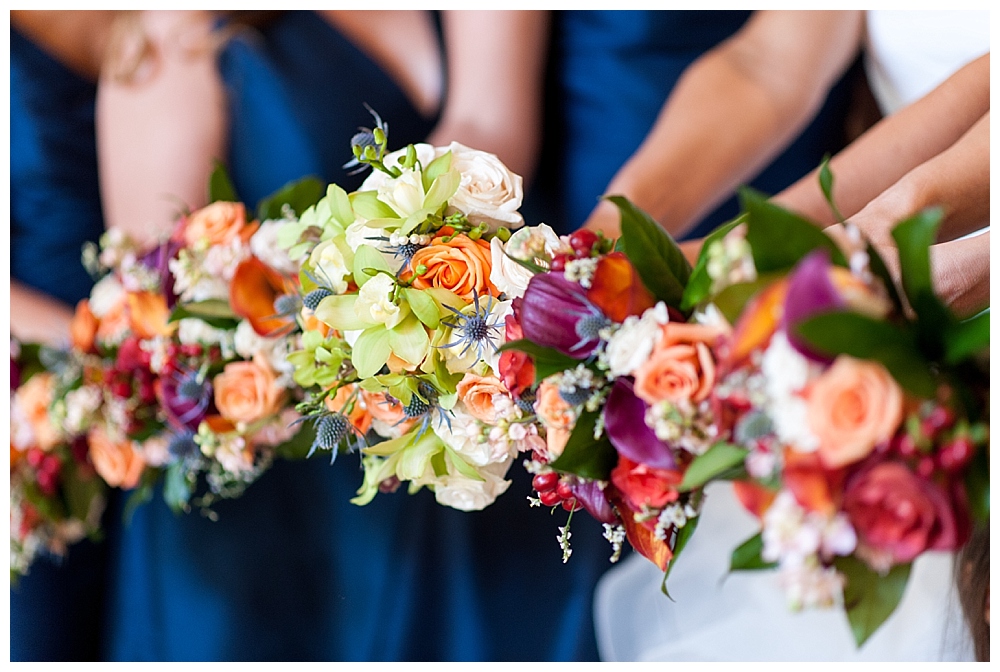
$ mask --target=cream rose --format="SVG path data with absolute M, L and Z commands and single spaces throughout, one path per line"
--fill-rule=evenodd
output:
M 482 510 L 494 502 L 498 496 L 507 490 L 511 482 L 503 479 L 513 459 L 479 468 L 477 472 L 484 480 L 476 480 L 455 472 L 434 480 L 428 484 L 433 485 L 436 499 L 439 504 L 464 511 Z
M 859 461 L 870 454 L 876 444 L 889 439 L 901 423 L 903 412 L 903 397 L 902 390 L 884 367 L 879 364 L 842 355 L 807 389 L 807 417 L 810 428 L 819 441 L 819 456 L 828 468 L 837 468 Z
M 523 199 L 522 178 L 508 169 L 495 155 L 469 148 L 457 142 L 452 142 L 448 149 L 452 154 L 451 166 L 460 172 L 461 178 L 459 188 L 449 201 L 449 207 L 464 213 L 472 223 L 486 223 L 492 231 L 503 225 L 512 230 L 521 226 L 525 223 L 519 211 Z
M 523 296 L 533 273 L 511 259 L 507 255 L 528 261 L 551 259 L 563 245 L 560 239 L 548 225 L 542 224 L 534 227 L 523 228 L 513 234 L 506 244 L 496 237 L 491 240 L 491 255 L 492 265 L 490 279 L 493 284 L 510 299 L 519 298 Z

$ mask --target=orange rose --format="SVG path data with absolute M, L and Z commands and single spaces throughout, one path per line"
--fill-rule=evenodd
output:
M 575 424 L 575 417 L 572 411 L 572 407 L 562 398 L 556 385 L 544 381 L 539 385 L 535 407 L 536 413 L 546 427 L 548 448 L 549 452 L 554 456 L 558 456 L 562 452 Z
M 717 329 L 702 325 L 670 322 L 662 327 L 662 337 L 653 350 L 649 359 L 635 373 L 635 394 L 651 405 L 665 400 L 675 402 L 683 401 L 700 402 L 708 396 L 715 382 L 715 362 L 710 347 L 722 333 Z
M 889 439 L 901 423 L 903 414 L 903 395 L 901 389 L 884 367 L 879 364 L 842 355 L 807 388 L 807 417 L 810 429 L 820 442 L 818 452 L 824 465 L 829 468 L 838 468 L 858 461 L 870 454 L 876 444 Z
M 348 419 L 352 424 L 361 434 L 365 434 L 371 425 L 372 417 L 360 395 L 356 399 L 352 410 L 348 415 Z M 325 402 L 327 407 L 330 411 L 338 413 L 342 411 L 357 386 L 351 385 L 340 387 L 334 397 L 327 397 Z
M 467 373 L 457 387 L 458 396 L 465 404 L 471 415 L 477 419 L 490 425 L 496 424 L 496 414 L 493 404 L 493 398 L 495 394 L 508 394 L 500 380 L 492 376 L 481 377 L 471 373 Z
M 54 387 L 54 375 L 49 373 L 37 373 L 15 391 L 15 400 L 24 417 L 31 426 L 35 442 L 40 449 L 46 451 L 51 450 L 59 441 L 59 433 L 50 420 L 49 407 L 53 401 Z
M 183 237 L 186 245 L 193 246 L 203 240 L 212 245 L 227 244 L 240 235 L 246 226 L 246 217 L 245 206 L 241 203 L 217 201 L 189 215 L 183 227 Z
M 145 462 L 140 452 L 136 450 L 133 442 L 129 440 L 117 441 L 112 440 L 103 429 L 96 427 L 88 433 L 89 455 L 95 469 L 104 481 L 110 486 L 125 489 L 132 489 L 138 484 L 145 466 Z
M 473 302 L 474 292 L 481 296 L 489 293 L 495 296 L 500 293 L 490 280 L 491 268 L 491 246 L 483 240 L 473 240 L 461 234 L 446 242 L 443 235 L 433 239 L 432 244 L 417 251 L 411 259 L 410 268 L 426 267 L 426 271 L 413 279 L 413 287 L 419 289 L 438 287 L 450 290 L 468 302 Z M 412 277 L 412 271 L 408 275 Z
M 130 320 L 126 297 L 123 293 L 120 301 L 101 317 L 99 323 L 96 333 L 96 340 L 101 343 L 111 343 L 116 342 L 122 337 L 130 331 Z
M 71 342 L 74 349 L 84 353 L 93 352 L 99 321 L 90 309 L 89 302 L 86 298 L 78 302 L 70 327 Z
M 362 390 L 361 395 L 368 412 L 373 420 L 377 420 L 389 426 L 394 427 L 402 434 L 415 424 L 415 419 L 406 420 L 403 406 L 399 401 L 389 397 L 383 392 L 374 393 Z
M 233 423 L 252 423 L 277 413 L 281 408 L 285 399 L 285 391 L 277 385 L 277 376 L 262 357 L 255 357 L 253 361 L 232 362 L 226 365 L 222 373 L 218 374 L 213 380 L 215 404 L 222 416 Z

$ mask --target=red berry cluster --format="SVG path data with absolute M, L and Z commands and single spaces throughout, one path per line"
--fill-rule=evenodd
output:
M 564 510 L 571 511 L 579 510 L 582 506 L 572 491 L 569 481 L 559 476 L 556 472 L 544 472 L 534 476 L 532 483 L 534 488 L 538 493 L 539 499 L 544 506 L 552 506 L 561 505 Z
M 50 497 L 57 493 L 59 482 L 59 476 L 62 466 L 59 457 L 54 454 L 48 453 L 38 448 L 32 448 L 27 451 L 25 458 L 30 467 L 35 471 L 36 480 L 41 491 L 45 496 Z
M 573 250 L 573 254 L 562 253 L 555 256 L 550 265 L 550 270 L 556 272 L 564 272 L 566 263 L 571 260 L 591 257 L 606 253 L 609 241 L 602 236 L 584 228 L 571 234 L 569 241 L 570 246 Z
M 893 453 L 915 464 L 916 473 L 924 478 L 930 478 L 937 470 L 950 475 L 956 474 L 966 467 L 973 457 L 975 446 L 967 430 L 961 429 L 952 432 L 955 425 L 955 415 L 947 408 L 939 404 L 925 409 L 908 426 L 904 426 L 888 443 L 879 447 L 880 451 Z

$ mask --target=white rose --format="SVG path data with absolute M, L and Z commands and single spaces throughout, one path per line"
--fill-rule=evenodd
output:
M 349 259 L 341 245 L 334 239 L 319 243 L 310 255 L 309 263 L 314 269 L 318 280 L 322 283 L 329 283 L 329 288 L 338 294 L 346 293 L 348 286 L 347 278 L 351 276 L 352 271 L 353 259 Z
M 646 310 L 640 318 L 632 316 L 627 318 L 620 329 L 613 334 L 606 348 L 610 374 L 615 377 L 619 377 L 631 374 L 648 359 L 661 334 L 660 326 L 669 323 L 669 318 L 666 305 L 661 302 L 652 308 Z
M 513 234 L 506 244 L 495 236 L 491 242 L 492 269 L 490 279 L 493 284 L 510 299 L 522 298 L 533 273 L 508 257 L 508 254 L 519 259 L 530 261 L 537 259 L 550 259 L 563 244 L 549 225 L 541 224 L 537 226 L 523 228 Z
M 422 167 L 426 168 L 433 160 L 445 152 L 443 148 L 437 148 L 425 143 L 419 143 L 414 145 L 415 150 Z M 359 190 L 364 191 L 376 191 L 393 179 L 385 172 L 373 169 L 371 173 L 364 181 Z M 400 161 L 406 154 L 406 148 L 387 154 L 383 159 L 383 164 L 388 168 L 398 167 Z
M 359 318 L 383 324 L 390 329 L 398 324 L 406 316 L 400 311 L 400 307 L 390 300 L 389 296 L 395 286 L 394 280 L 382 272 L 370 279 L 360 288 L 354 309 Z
M 90 311 L 99 319 L 104 317 L 124 299 L 125 290 L 117 279 L 113 274 L 109 274 L 96 283 L 93 287 L 89 301 Z
M 457 192 L 449 201 L 449 206 L 465 214 L 472 223 L 486 223 L 492 231 L 501 226 L 513 229 L 522 226 L 524 221 L 519 211 L 523 199 L 522 178 L 508 169 L 495 155 L 472 149 L 454 141 L 448 148 L 452 153 L 451 167 L 461 173 L 461 181 Z
M 290 259 L 286 250 L 278 246 L 278 232 L 284 226 L 291 222 L 288 220 L 268 220 L 263 222 L 251 238 L 249 243 L 252 254 L 270 267 L 285 275 L 294 275 L 298 273 L 298 265 Z
M 230 334 L 225 330 L 215 328 L 200 319 L 194 318 L 185 318 L 178 321 L 178 339 L 181 344 L 204 344 L 211 345 L 224 343 L 230 339 Z
M 456 472 L 440 478 L 434 483 L 435 499 L 440 504 L 464 511 L 481 510 L 493 503 L 499 495 L 506 491 L 511 482 L 503 479 L 512 460 L 483 467 L 476 470 L 484 480 L 480 481 L 468 477 Z
M 470 463 L 476 466 L 483 466 L 493 462 L 493 451 L 488 441 L 484 439 L 479 421 L 466 411 L 463 404 L 459 403 L 446 418 L 444 413 L 436 413 L 433 425 L 433 430 L 444 443 Z

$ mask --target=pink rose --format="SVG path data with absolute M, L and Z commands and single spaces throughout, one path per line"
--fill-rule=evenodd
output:
M 879 555 L 887 555 L 896 563 L 907 563 L 926 550 L 953 550 L 963 543 L 949 497 L 935 484 L 919 478 L 900 462 L 883 462 L 859 473 L 848 483 L 844 498 L 843 507 L 856 531 L 862 545 Z
M 883 366 L 877 363 L 855 359 L 847 356 L 839 356 L 827 370 L 809 386 L 807 394 L 807 419 L 810 429 L 819 441 L 819 454 L 825 466 L 833 469 L 857 462 L 870 454 L 876 444 L 890 438 L 895 432 L 902 420 L 903 410 L 903 392 Z

